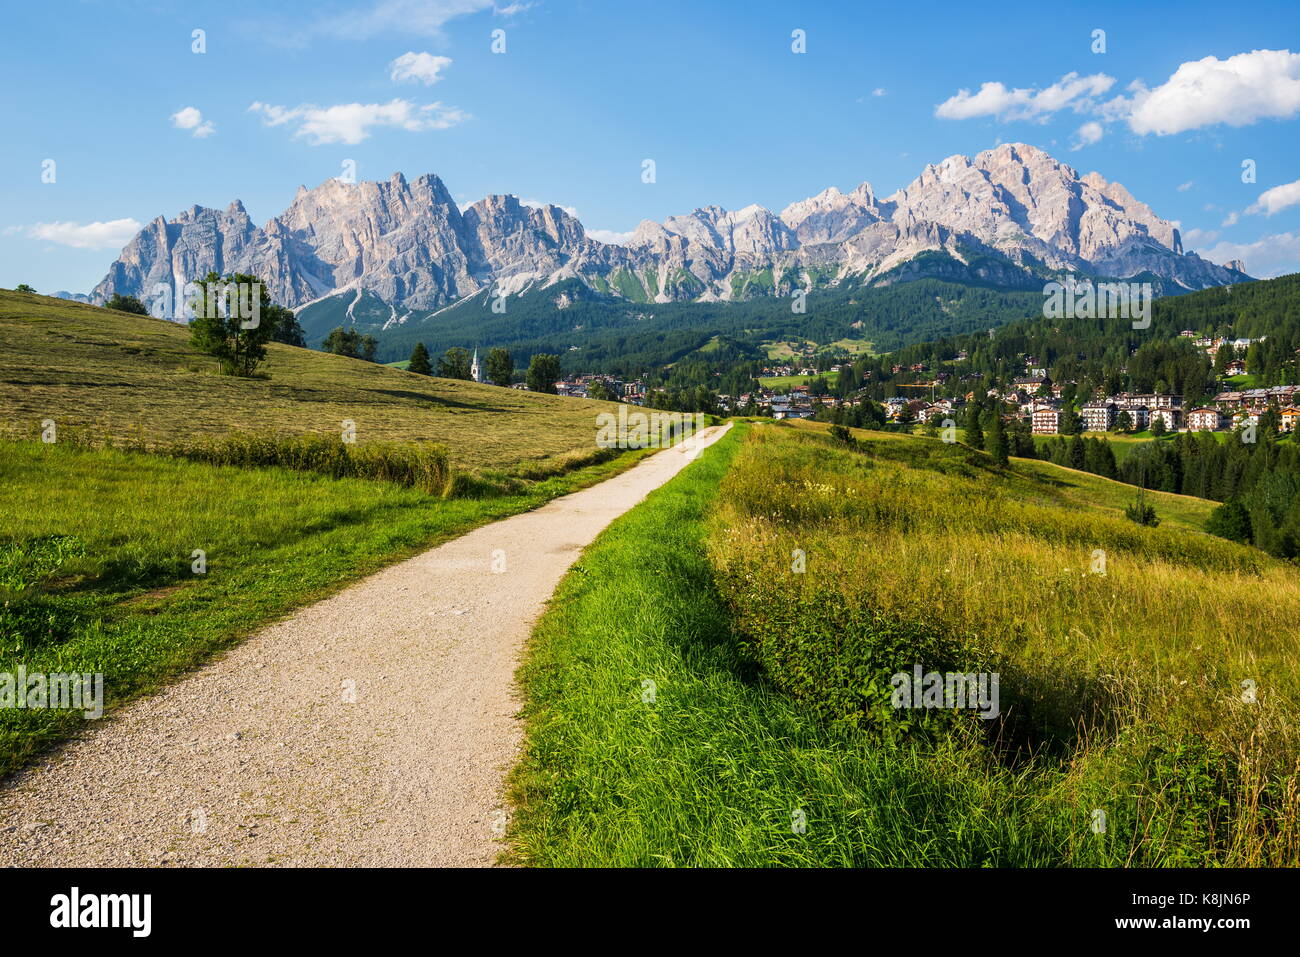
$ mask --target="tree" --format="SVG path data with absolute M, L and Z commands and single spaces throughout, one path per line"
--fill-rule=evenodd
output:
M 322 343 L 322 348 L 327 352 L 368 361 L 375 361 L 377 341 L 371 334 L 361 335 L 354 329 L 346 329 L 342 327 L 335 327 Z
M 336 326 L 322 342 L 322 347 L 325 351 L 335 354 L 354 358 L 358 357 L 360 349 L 360 335 L 354 330 Z
M 1121 432 L 1131 432 L 1134 425 L 1133 419 L 1128 410 L 1122 410 L 1117 417 L 1114 426 L 1114 431 Z
M 595 400 L 606 401 L 616 401 L 617 397 L 609 386 L 602 380 L 597 379 L 592 381 L 588 389 L 588 398 Z
M 1151 420 L 1150 431 L 1154 437 L 1159 438 L 1167 434 L 1167 429 L 1163 416 L 1152 416 Z
M 140 315 L 148 315 L 148 311 L 144 304 L 135 296 L 125 296 L 116 292 L 111 299 L 105 304 L 105 308 Z
M 36 289 L 26 283 L 22 283 L 15 287 L 15 291 L 21 293 L 36 294 Z
M 273 303 L 263 309 L 263 321 L 271 323 L 272 329 L 272 341 L 301 348 L 306 348 L 305 334 L 293 311 L 280 305 Z
M 490 350 L 486 358 L 486 373 L 489 381 L 498 386 L 507 387 L 511 384 L 514 371 L 513 359 L 509 351 L 498 347 Z
M 526 382 L 530 391 L 556 394 L 556 389 L 555 383 L 561 376 L 559 357 L 555 355 L 545 354 L 535 354 L 531 358 L 526 377 Z
M 1127 518 L 1140 525 L 1151 527 L 1157 527 L 1160 523 L 1153 506 L 1147 503 L 1143 493 L 1139 492 L 1134 503 L 1126 507 L 1124 513 Z
M 423 375 L 432 375 L 432 367 L 427 349 L 423 342 L 417 342 L 413 348 L 408 366 L 408 371 Z
M 266 355 L 265 344 L 273 338 L 275 321 L 270 314 L 271 301 L 265 286 L 253 276 L 245 274 L 220 275 L 213 270 L 194 284 L 199 289 L 190 307 L 194 316 L 190 319 L 191 343 L 195 348 L 218 359 L 224 374 L 251 376 Z M 253 300 L 255 289 L 257 293 L 256 305 Z
M 982 408 L 977 396 L 967 406 L 965 418 L 965 427 L 966 445 L 973 449 L 984 450 L 984 436 L 981 424 Z
M 1248 544 L 1252 542 L 1252 527 L 1249 513 L 1243 504 L 1236 500 L 1231 500 L 1219 506 L 1212 512 L 1205 528 L 1207 532 L 1239 543 Z
M 1008 440 L 1001 413 L 995 409 L 989 439 L 989 452 L 998 465 L 1005 466 L 1009 465 L 1009 451 Z
M 1083 438 L 1077 434 L 1071 438 L 1068 448 L 1068 461 L 1069 467 L 1082 471 L 1086 470 L 1087 458 L 1087 454 Z
M 438 361 L 437 375 L 444 378 L 466 380 L 472 379 L 470 354 L 466 349 L 459 347 L 450 347 Z

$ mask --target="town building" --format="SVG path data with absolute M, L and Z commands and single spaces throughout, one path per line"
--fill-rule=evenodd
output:
M 1084 405 L 1079 412 L 1083 422 L 1085 431 L 1098 432 L 1105 432 L 1110 430 L 1114 425 L 1117 414 L 1116 406 L 1111 402 L 1092 402 Z
M 1216 408 L 1203 407 L 1189 411 L 1186 417 L 1188 431 L 1194 432 L 1207 431 L 1211 432 L 1223 429 L 1229 420 Z
M 1149 413 L 1149 425 L 1153 427 L 1158 419 L 1163 421 L 1165 430 L 1170 432 L 1177 431 L 1180 425 L 1182 415 L 1180 410 L 1172 408 L 1150 408 Z
M 1059 434 L 1061 410 L 1052 408 L 1041 408 L 1034 411 L 1032 415 L 1032 430 L 1034 434 Z

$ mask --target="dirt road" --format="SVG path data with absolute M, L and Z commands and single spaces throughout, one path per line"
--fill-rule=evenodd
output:
M 531 628 L 567 568 L 606 526 L 690 463 L 693 452 L 717 440 L 725 428 L 700 433 L 685 446 L 660 452 L 613 479 L 473 532 L 384 570 L 251 636 L 241 645 L 169 687 L 87 727 L 88 731 L 0 789 L 0 864 L 29 866 L 232 865 L 490 866 L 501 849 L 504 776 L 518 757 L 522 735 L 514 673 Z

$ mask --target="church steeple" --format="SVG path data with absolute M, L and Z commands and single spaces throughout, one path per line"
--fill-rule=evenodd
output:
M 475 348 L 472 359 L 471 366 L 471 377 L 474 382 L 483 382 L 477 353 L 477 348 Z

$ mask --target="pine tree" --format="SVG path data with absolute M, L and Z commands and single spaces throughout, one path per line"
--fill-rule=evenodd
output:
M 412 351 L 407 371 L 423 375 L 431 375 L 433 370 L 428 351 L 423 342 L 417 342 Z
M 990 434 L 989 451 L 997 465 L 1005 466 L 1009 465 L 1008 440 L 1001 414 L 995 409 Z
M 965 423 L 966 443 L 971 449 L 984 450 L 984 437 L 981 425 L 981 406 L 977 397 L 967 406 Z

